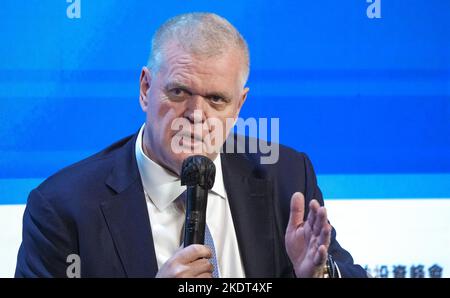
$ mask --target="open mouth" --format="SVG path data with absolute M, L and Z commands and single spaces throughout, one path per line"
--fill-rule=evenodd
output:
M 173 152 L 178 153 L 194 153 L 198 154 L 205 153 L 215 153 L 218 149 L 215 145 L 216 140 L 209 138 L 214 137 L 210 134 L 206 134 L 203 136 L 199 133 L 188 131 L 178 131 L 172 138 L 171 144 Z

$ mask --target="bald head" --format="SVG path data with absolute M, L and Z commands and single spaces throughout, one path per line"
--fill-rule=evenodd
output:
M 165 58 L 165 51 L 167 46 L 174 43 L 188 53 L 194 56 L 208 58 L 224 55 L 232 51 L 236 53 L 240 59 L 242 65 L 241 76 L 242 87 L 246 83 L 249 73 L 249 53 L 247 43 L 233 25 L 223 18 L 213 13 L 189 13 L 173 17 L 164 23 L 156 32 L 152 40 L 152 45 L 151 52 L 148 63 L 148 67 L 154 74 L 158 71 Z

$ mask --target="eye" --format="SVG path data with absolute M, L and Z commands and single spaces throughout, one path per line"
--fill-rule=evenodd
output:
M 170 90 L 171 94 L 177 97 L 180 97 L 186 94 L 186 91 L 180 88 L 175 88 Z
M 221 103 L 225 101 L 223 97 L 215 95 L 209 97 L 210 101 L 212 101 L 214 103 Z

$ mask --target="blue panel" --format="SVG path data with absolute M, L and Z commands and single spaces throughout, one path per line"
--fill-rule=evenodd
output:
M 318 173 L 325 178 L 323 188 L 333 197 L 409 196 L 400 185 L 380 182 L 386 190 L 380 194 L 372 183 L 361 182 L 355 175 L 366 181 L 371 177 L 411 177 L 430 177 L 421 181 L 421 195 L 428 197 L 442 197 L 449 194 L 445 183 L 450 171 L 450 0 L 382 1 L 382 19 L 368 19 L 366 15 L 367 1 L 215 1 L 197 0 L 143 1 L 81 0 L 81 19 L 69 19 L 66 15 L 67 1 L 24 1 L 2 0 L 0 13 L 0 179 L 7 182 L 11 179 L 41 179 L 69 164 L 87 156 L 136 131 L 145 119 L 138 103 L 138 80 L 141 67 L 146 64 L 152 33 L 167 18 L 187 11 L 213 11 L 229 19 L 248 40 L 251 53 L 250 95 L 242 111 L 241 117 L 276 117 L 280 119 L 281 142 L 309 154 Z M 23 195 L 31 187 L 26 180 L 19 182 L 11 193 L 0 193 L 0 202 L 23 200 Z
M 323 194 L 326 199 L 406 199 L 435 198 L 450 199 L 450 174 L 424 174 L 420 175 L 414 174 L 403 174 L 381 175 L 369 174 L 371 175 L 318 175 L 318 182 L 321 186 Z
M 44 179 L 0 179 L 0 196 L 3 200 L 0 200 L 0 205 L 22 204 L 26 203 L 28 195 L 30 191 L 38 186 Z

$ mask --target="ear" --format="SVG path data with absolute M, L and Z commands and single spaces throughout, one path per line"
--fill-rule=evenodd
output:
M 239 100 L 237 109 L 235 117 L 236 118 L 238 117 L 241 109 L 247 97 L 249 90 L 248 86 L 247 88 L 246 86 L 243 91 Z
M 150 88 L 152 78 L 150 70 L 146 67 L 143 67 L 141 72 L 140 79 L 140 89 L 139 100 L 141 107 L 144 112 L 147 112 L 148 106 L 148 102 L 147 93 Z

